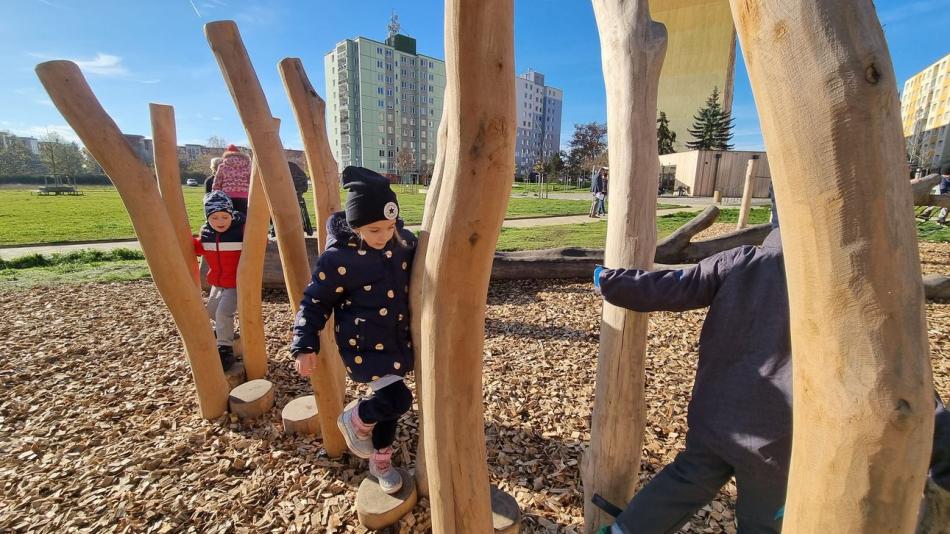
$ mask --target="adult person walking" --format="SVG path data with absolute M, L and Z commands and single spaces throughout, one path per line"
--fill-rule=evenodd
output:
M 592 203 L 589 215 L 592 218 L 596 218 L 601 214 L 605 212 L 603 204 L 606 192 L 605 170 L 602 168 L 597 171 L 592 180 L 591 190 L 592 194 Z

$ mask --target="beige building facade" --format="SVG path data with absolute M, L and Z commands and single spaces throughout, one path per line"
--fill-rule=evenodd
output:
M 692 139 L 687 130 L 692 125 L 694 116 L 717 86 L 722 96 L 723 109 L 730 112 L 732 108 L 735 63 L 736 59 L 736 34 L 728 0 L 650 0 L 651 17 L 664 24 L 668 32 L 668 47 L 661 73 L 658 97 L 658 111 L 665 112 L 670 121 L 670 127 L 677 135 L 674 148 L 678 151 L 687 149 L 684 144 Z
M 743 191 L 748 162 L 752 159 L 756 161 L 753 171 L 753 198 L 768 198 L 771 175 L 766 152 L 746 151 L 687 151 L 660 156 L 661 172 L 661 184 L 669 190 L 696 197 L 711 197 L 717 189 L 723 197 L 741 198 Z
M 950 161 L 950 142 L 947 138 L 950 127 L 950 53 L 905 82 L 901 99 L 903 127 L 909 160 L 912 166 L 926 170 L 933 170 Z

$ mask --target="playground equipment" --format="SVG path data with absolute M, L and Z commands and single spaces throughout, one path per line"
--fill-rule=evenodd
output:
M 870 0 L 795 0 L 793 11 L 786 0 L 730 0 L 771 154 L 776 191 L 782 205 L 795 367 L 795 432 L 785 529 L 791 532 L 911 532 L 920 499 L 932 426 L 932 391 L 918 256 L 911 213 L 911 187 L 905 176 L 896 87 L 886 46 Z M 416 490 L 383 501 L 377 486 L 364 480 L 357 499 L 358 514 L 370 527 L 388 525 L 413 505 L 417 491 L 430 495 L 433 531 L 440 533 L 518 532 L 521 518 L 512 498 L 489 486 L 483 428 L 481 376 L 487 286 L 514 170 L 513 0 L 446 0 L 445 28 L 447 87 L 435 170 L 429 191 L 412 282 L 413 333 L 418 353 L 417 380 L 422 419 Z M 214 419 L 226 410 L 229 392 L 192 273 L 194 258 L 183 251 L 173 220 L 172 197 L 160 196 L 157 184 L 95 98 L 75 64 L 55 61 L 38 65 L 37 72 L 51 99 L 112 179 L 128 210 L 159 291 L 176 321 L 191 365 L 202 416 Z M 647 0 L 594 0 L 608 97 L 609 145 L 613 180 L 605 263 L 611 267 L 650 267 L 657 253 L 654 216 L 658 169 L 655 136 L 656 93 L 666 34 L 650 17 Z M 234 411 L 255 407 L 249 417 L 268 412 L 273 385 L 256 381 L 267 368 L 259 324 L 263 198 L 273 216 L 290 307 L 295 308 L 310 275 L 298 205 L 275 123 L 234 22 L 207 24 L 206 31 L 256 155 L 241 283 L 247 288 L 240 302 L 250 385 L 231 392 Z M 608 520 L 590 501 L 595 494 L 625 504 L 635 489 L 644 424 L 643 377 L 647 316 L 604 306 L 590 449 L 583 462 L 586 531 L 592 532 Z M 336 170 L 326 139 L 322 102 L 310 86 L 299 60 L 281 61 L 281 73 L 302 133 L 316 200 L 320 249 L 325 245 L 324 220 L 339 204 Z M 313 386 L 324 446 L 331 457 L 345 450 L 334 422 L 343 402 L 343 373 L 332 341 L 324 342 Z M 709 216 L 667 240 L 682 251 L 702 248 L 689 239 Z

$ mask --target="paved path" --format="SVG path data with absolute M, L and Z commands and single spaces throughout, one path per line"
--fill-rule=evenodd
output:
M 137 250 L 141 249 L 140 244 L 135 240 L 121 240 L 116 241 L 52 245 L 46 245 L 6 248 L 0 248 L 0 259 L 8 260 L 32 254 L 50 255 L 56 253 L 66 253 L 79 250 L 98 250 L 107 251 L 122 248 Z M 518 228 L 574 224 L 583 224 L 599 222 L 605 218 L 592 218 L 586 215 L 574 215 L 570 216 L 563 216 L 519 219 L 506 219 L 502 227 L 509 228 Z M 656 215 L 660 216 L 681 211 L 694 212 L 699 212 L 703 208 L 685 205 L 681 208 L 658 210 Z M 412 230 L 418 230 L 419 226 L 408 226 Z

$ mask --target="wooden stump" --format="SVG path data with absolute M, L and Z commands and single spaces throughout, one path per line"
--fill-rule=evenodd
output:
M 229 385 L 229 391 L 233 391 L 233 390 L 247 381 L 246 369 L 243 362 L 237 361 L 224 373 Z
M 368 475 L 359 486 L 356 502 L 357 514 L 361 524 L 368 529 L 378 530 L 397 523 L 404 516 L 415 506 L 418 499 L 414 476 L 406 470 L 397 468 L 403 480 L 403 486 L 396 494 L 390 495 L 383 492 L 374 476 Z
M 233 354 L 237 357 L 244 357 L 244 345 L 240 335 L 235 335 L 234 339 L 232 343 L 232 348 Z
M 319 435 L 321 428 L 316 401 L 314 394 L 297 398 L 286 404 L 282 411 L 282 417 L 285 434 L 314 435 Z
M 245 383 L 233 389 L 229 396 L 230 411 L 242 419 L 255 419 L 260 417 L 271 409 L 274 404 L 274 388 L 272 382 L 262 379 L 257 379 Z
M 491 485 L 491 494 L 492 520 L 495 534 L 516 534 L 520 532 L 521 520 L 521 516 L 520 509 L 516 501 L 512 496 L 493 485 Z

